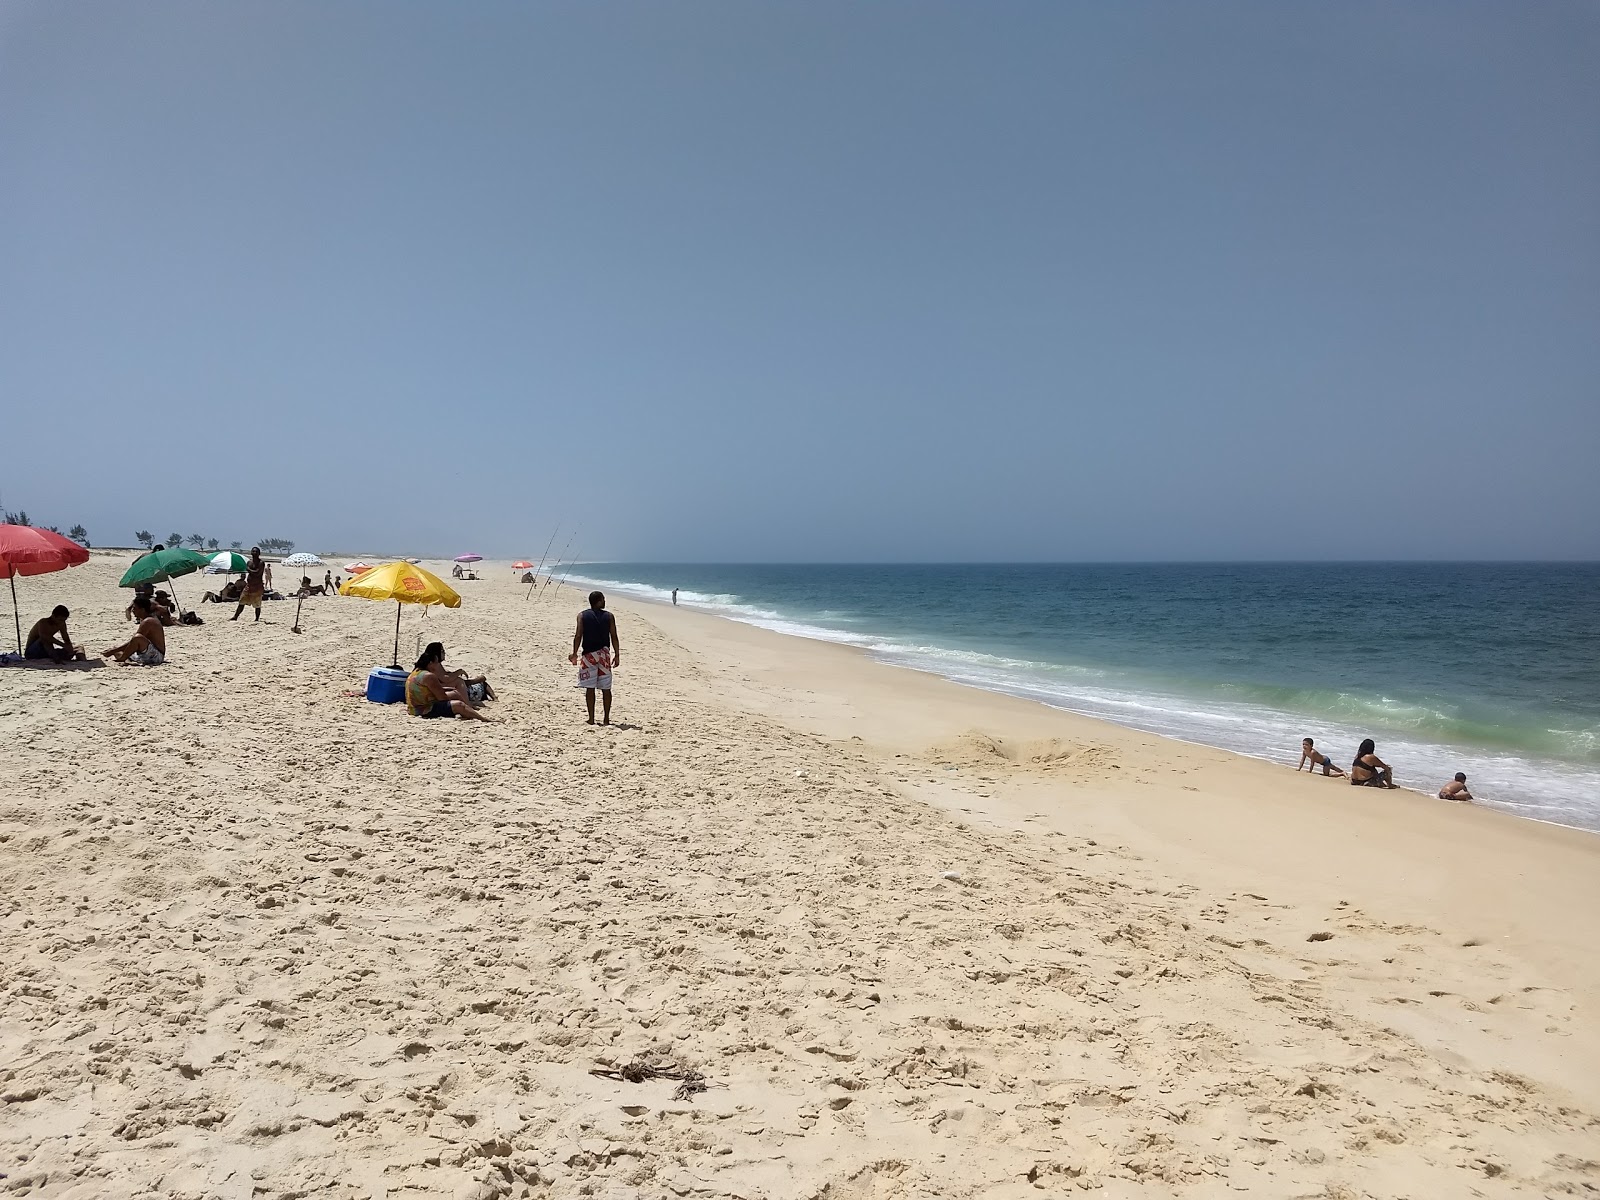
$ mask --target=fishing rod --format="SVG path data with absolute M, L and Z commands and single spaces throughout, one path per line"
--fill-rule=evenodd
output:
M 556 569 L 565 558 L 572 545 L 577 532 L 574 530 L 560 556 L 552 566 L 539 590 L 539 597 L 542 602 L 545 591 L 549 586 Z
M 537 583 L 539 574 L 543 567 L 550 549 L 559 530 L 559 523 L 553 530 L 544 553 L 542 554 L 538 565 L 535 569 L 528 593 L 525 597 L 525 601 L 531 597 L 534 587 Z
M 552 597 L 559 593 L 560 589 L 572 572 L 573 567 L 577 565 L 578 556 L 575 555 L 573 559 L 568 565 L 568 569 L 557 582 L 555 590 L 552 594 Z

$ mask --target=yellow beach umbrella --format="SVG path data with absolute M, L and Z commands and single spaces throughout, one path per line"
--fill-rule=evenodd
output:
M 387 564 L 365 572 L 341 585 L 340 594 L 372 600 L 397 602 L 393 667 L 398 667 L 398 646 L 401 605 L 407 604 L 438 605 L 449 608 L 460 607 L 461 597 L 439 578 L 419 566 L 402 561 Z

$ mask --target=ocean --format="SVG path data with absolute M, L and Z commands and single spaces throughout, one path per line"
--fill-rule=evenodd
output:
M 1361 738 L 1371 736 L 1401 784 L 1431 793 L 1460 770 L 1479 801 L 1529 818 L 1600 831 L 1600 564 L 1413 563 L 1296 564 L 732 565 L 616 563 L 580 565 L 583 585 L 663 601 L 678 587 L 680 604 L 785 634 L 855 645 L 882 661 L 1154 733 L 1293 765 L 1304 735 L 1346 769 Z

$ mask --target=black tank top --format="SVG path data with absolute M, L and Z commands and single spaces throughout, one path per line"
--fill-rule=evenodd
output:
M 580 616 L 582 627 L 582 652 L 588 653 L 607 647 L 610 642 L 612 615 L 607 611 L 590 608 L 583 611 Z

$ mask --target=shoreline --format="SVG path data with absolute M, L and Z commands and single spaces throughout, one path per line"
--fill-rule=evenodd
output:
M 1600 843 L 1589 830 L 1534 820 L 1478 805 L 1451 803 L 1415 790 L 1358 788 L 1245 755 L 1157 735 L 878 660 L 858 647 L 782 634 L 711 613 L 626 596 L 663 633 L 740 681 L 725 698 L 813 734 L 865 747 L 881 766 L 902 768 L 902 791 L 970 821 L 1024 835 L 1042 829 L 1116 839 L 1134 852 L 1163 862 L 1168 874 L 1238 891 L 1265 890 L 1304 906 L 1347 905 L 1449 930 L 1461 943 L 1491 940 L 1581 999 L 1590 1013 L 1600 1009 Z M 967 755 L 951 744 L 972 735 L 1014 747 L 1054 740 L 1123 760 L 1073 776 L 1069 765 L 1012 763 L 985 749 Z M 1598 1026 L 1578 1071 L 1557 1070 L 1573 1086 L 1587 1074 L 1600 1101 L 1600 1032 Z
M 1245 760 L 1294 771 L 1282 759 L 1186 738 L 1174 733 L 1152 731 L 995 685 L 954 677 L 934 667 L 898 661 L 843 639 L 770 628 L 706 606 L 687 603 L 680 606 L 658 598 L 629 591 L 615 593 L 628 601 L 658 609 L 684 611 L 738 625 L 774 636 L 819 645 L 833 646 L 859 655 L 863 661 L 891 669 L 903 670 L 937 679 L 952 685 L 1024 703 L 1115 729 L 1179 745 L 1226 754 Z M 1467 803 L 1481 812 L 1493 812 L 1520 822 L 1528 822 L 1600 838 L 1600 829 L 1513 811 L 1512 806 L 1477 800 Z M 1399 783 L 1394 789 L 1441 804 L 1452 803 L 1440 799 L 1436 792 Z

